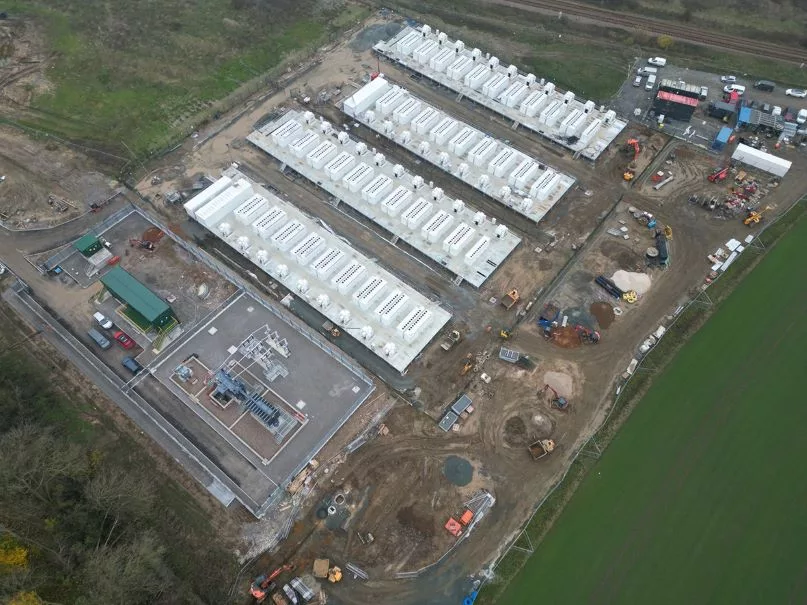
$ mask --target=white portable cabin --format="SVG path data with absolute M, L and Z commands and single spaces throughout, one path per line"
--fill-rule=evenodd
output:
M 554 126 L 565 106 L 561 100 L 553 100 L 546 108 L 541 111 L 539 118 L 539 122 L 548 126 Z
M 381 202 L 381 206 L 382 211 L 390 216 L 395 216 L 402 210 L 403 206 L 409 202 L 413 196 L 413 192 L 404 186 L 399 186 Z
M 191 217 L 195 218 L 196 210 L 203 206 L 223 191 L 231 186 L 233 181 L 229 177 L 223 176 L 217 180 L 205 189 L 198 193 L 186 203 L 184 205 L 185 210 Z
M 444 210 L 441 210 L 428 221 L 421 230 L 421 236 L 431 244 L 435 243 L 446 230 L 447 230 L 454 220 L 452 216 Z
M 398 86 L 394 86 L 381 96 L 375 103 L 375 110 L 381 115 L 386 116 L 391 112 L 407 98 L 407 92 Z
M 395 122 L 401 125 L 408 125 L 414 117 L 419 113 L 422 105 L 419 100 L 409 97 L 393 110 L 392 115 Z
M 447 68 L 446 75 L 453 80 L 460 80 L 474 67 L 474 60 L 467 56 L 460 56 Z
M 342 151 L 338 155 L 325 165 L 324 171 L 330 180 L 335 181 L 339 181 L 354 165 L 357 159 L 350 152 Z
M 489 163 L 487 168 L 487 172 L 497 177 L 502 177 L 519 157 L 520 155 L 512 148 L 505 146 L 498 153 Z
M 410 229 L 416 229 L 426 218 L 432 211 L 433 207 L 433 203 L 419 197 L 410 207 L 401 214 L 400 218 L 402 223 L 406 225 Z
M 482 166 L 496 150 L 497 146 L 496 140 L 490 137 L 485 137 L 476 144 L 468 153 L 468 158 L 475 166 Z
M 430 139 L 442 147 L 458 128 L 458 122 L 450 117 L 446 116 L 430 131 Z
M 277 206 L 274 206 L 252 223 L 252 229 L 262 239 L 267 240 L 283 223 L 286 217 L 286 212 Z
M 223 191 L 209 202 L 196 211 L 196 220 L 213 232 L 223 218 L 254 194 L 252 187 L 249 182 L 244 179 L 239 179 L 228 188 Z
M 269 202 L 266 198 L 259 194 L 255 194 L 235 209 L 234 214 L 237 221 L 243 225 L 250 225 L 267 211 L 269 207 Z
M 326 163 L 336 154 L 337 148 L 333 142 L 329 141 L 323 141 L 307 154 L 306 159 L 307 164 L 316 170 L 321 170 Z
M 379 76 L 358 90 L 343 102 L 343 111 L 348 115 L 354 117 L 358 117 L 367 110 L 374 106 L 376 100 L 380 98 L 391 86 L 383 77 Z
M 432 313 L 420 305 L 407 314 L 397 328 L 397 333 L 405 342 L 410 343 L 414 341 L 422 330 L 431 322 Z
M 373 205 L 377 203 L 385 196 L 386 196 L 393 186 L 393 179 L 384 174 L 379 174 L 363 187 L 361 193 L 362 199 Z
M 530 197 L 540 202 L 546 200 L 559 184 L 562 179 L 562 175 L 550 169 L 547 169 L 532 186 L 530 190 Z
M 443 250 L 451 256 L 455 256 L 464 248 L 475 233 L 474 229 L 465 223 L 460 223 L 443 242 Z
M 465 75 L 464 80 L 465 85 L 477 91 L 490 77 L 490 72 L 487 66 L 483 64 L 480 64 L 473 68 L 470 72 Z
M 357 192 L 373 177 L 374 169 L 366 163 L 361 163 L 346 174 L 342 181 L 348 188 L 351 192 Z
M 316 233 L 309 233 L 305 238 L 292 248 L 290 253 L 297 263 L 305 266 L 313 259 L 326 244 L 325 238 Z
M 586 126 L 582 132 L 579 137 L 579 142 L 584 145 L 586 145 L 596 136 L 600 129 L 602 125 L 602 119 L 596 118 Z
M 577 136 L 582 129 L 588 117 L 582 110 L 575 109 L 567 115 L 561 123 L 560 130 L 565 136 Z

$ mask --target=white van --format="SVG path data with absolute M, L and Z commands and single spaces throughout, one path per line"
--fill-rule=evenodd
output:
M 651 74 L 650 76 L 649 74 L 647 81 L 645 85 L 645 89 L 649 91 L 653 89 L 655 85 L 656 81 L 656 76 L 655 74 Z
M 640 76 L 645 76 L 653 74 L 657 74 L 658 70 L 657 68 L 653 67 L 642 67 L 638 68 L 637 73 Z
M 642 76 L 639 76 L 637 75 L 634 80 L 633 82 L 633 86 L 636 87 L 640 87 L 642 83 Z
M 745 86 L 737 84 L 731 84 L 724 87 L 724 92 L 726 93 L 737 92 L 741 96 L 743 96 L 745 92 Z
M 666 64 L 666 58 L 660 57 L 653 57 L 648 59 L 648 64 L 653 65 L 659 67 L 664 67 Z
M 807 109 L 800 109 L 797 115 L 797 116 L 796 120 L 798 124 L 804 124 L 807 120 Z

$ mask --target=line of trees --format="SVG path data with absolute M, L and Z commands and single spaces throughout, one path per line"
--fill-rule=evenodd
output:
M 168 479 L 153 468 L 155 464 L 142 452 L 129 446 L 121 455 L 121 445 L 135 445 L 119 434 L 112 438 L 105 428 L 77 444 L 76 424 L 87 430 L 91 425 L 80 418 L 75 405 L 51 387 L 38 366 L 18 351 L 16 357 L 0 355 L 0 602 L 27 605 L 50 603 L 86 605 L 188 603 L 227 603 L 226 593 L 234 565 L 233 557 L 217 544 L 211 529 L 192 526 L 174 506 L 166 504 L 160 490 Z

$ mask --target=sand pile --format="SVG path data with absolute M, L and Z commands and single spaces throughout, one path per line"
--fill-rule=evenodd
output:
M 573 386 L 573 381 L 571 376 L 563 372 L 549 371 L 544 374 L 544 384 L 547 384 L 554 388 L 559 393 L 564 396 L 570 396 Z
M 642 295 L 648 291 L 651 285 L 651 278 L 646 273 L 631 272 L 620 270 L 615 272 L 612 278 L 613 282 L 624 291 L 634 290 L 637 294 Z

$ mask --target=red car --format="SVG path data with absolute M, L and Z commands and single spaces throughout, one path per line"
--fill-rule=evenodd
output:
M 135 342 L 126 334 L 122 331 L 116 331 L 113 335 L 114 339 L 125 349 L 131 349 L 135 347 Z

